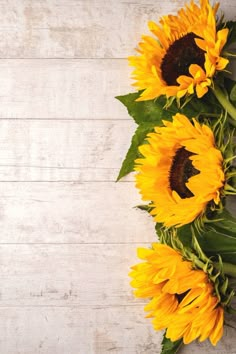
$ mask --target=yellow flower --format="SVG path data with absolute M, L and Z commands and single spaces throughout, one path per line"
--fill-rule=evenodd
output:
M 226 43 L 229 30 L 226 28 L 217 31 L 216 26 L 216 13 L 218 9 L 218 4 L 212 7 L 209 3 L 209 0 L 201 0 L 198 7 L 193 1 L 180 10 L 177 16 L 170 15 L 162 17 L 159 25 L 153 22 L 149 22 L 149 29 L 158 39 L 148 36 L 143 36 L 138 51 L 140 55 L 129 57 L 130 65 L 135 67 L 132 76 L 136 81 L 134 85 L 139 89 L 144 91 L 138 101 L 153 99 L 161 95 L 182 97 L 187 94 L 193 94 L 195 90 L 197 95 L 200 99 L 207 92 L 209 87 L 216 72 L 225 69 L 229 61 L 221 56 L 222 49 Z
M 198 338 L 201 342 L 208 338 L 215 346 L 223 334 L 224 310 L 219 300 L 214 294 L 214 287 L 208 276 L 203 270 L 194 269 L 191 261 L 183 260 L 182 255 L 175 250 L 166 245 L 154 243 L 152 249 L 138 249 L 138 257 L 146 261 L 132 267 L 130 275 L 133 279 L 131 285 L 136 289 L 134 293 L 136 297 L 145 298 L 152 298 L 145 308 L 149 313 L 148 317 L 152 317 L 154 329 L 158 330 L 167 329 L 166 333 L 166 337 L 173 341 L 183 338 L 184 344 L 187 344 Z
M 137 159 L 135 169 L 138 173 L 136 176 L 136 187 L 139 188 L 143 200 L 152 202 L 152 214 L 156 222 L 163 223 L 167 227 L 176 226 L 178 227 L 191 222 L 196 218 L 204 213 L 209 202 L 212 201 L 217 205 L 220 201 L 220 193 L 224 185 L 225 177 L 222 167 L 223 159 L 221 152 L 215 146 L 214 134 L 210 128 L 205 125 L 201 125 L 193 118 L 193 125 L 187 117 L 181 114 L 176 114 L 173 118 L 173 122 L 163 121 L 164 127 L 155 127 L 155 132 L 148 134 L 147 139 L 148 143 L 138 147 L 144 158 Z

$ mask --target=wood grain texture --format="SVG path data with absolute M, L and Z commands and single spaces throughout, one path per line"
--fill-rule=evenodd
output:
M 147 214 L 133 207 L 141 202 L 131 176 L 119 183 L 114 183 L 135 127 L 126 110 L 114 97 L 132 91 L 126 57 L 132 54 L 143 33 L 148 33 L 147 22 L 152 19 L 156 21 L 164 14 L 176 12 L 185 0 L 162 1 L 144 0 L 0 0 L 0 192 L 0 226 L 1 230 L 0 247 L 0 354 L 155 354 L 159 353 L 162 334 L 154 331 L 149 319 L 144 318 L 144 302 L 133 298 L 127 274 L 131 265 L 137 262 L 136 246 L 147 245 L 156 240 L 153 222 Z M 202 344 L 195 343 L 183 349 L 182 353 L 236 354 L 235 348 L 234 329 L 226 327 L 224 338 L 216 349 L 206 342 Z M 236 5 L 230 0 L 221 0 L 221 7 L 228 19 L 236 19 Z
M 160 350 L 160 336 L 153 331 L 148 319 L 143 319 L 143 313 L 139 306 L 99 307 L 47 307 L 0 307 L 0 328 L 1 332 L 0 345 L 1 352 L 8 354 L 53 354 L 91 354 L 95 353 L 136 354 L 157 354 Z M 217 349 L 212 347 L 209 343 L 205 342 L 200 344 L 190 345 L 182 349 L 180 353 L 185 354 L 191 353 L 194 354 L 204 353 L 211 354 L 235 354 L 235 350 L 232 343 L 232 339 L 234 335 L 234 329 L 226 327 L 224 337 Z M 135 331 L 132 329 L 135 322 Z M 135 348 L 132 343 L 136 343 Z M 15 336 L 11 335 L 15 332 Z M 25 348 L 23 352 L 21 348 Z
M 78 120 L 103 120 L 126 119 L 133 120 L 129 116 L 126 109 L 114 96 L 123 95 L 133 91 L 131 85 L 132 81 L 129 78 L 131 70 L 128 66 L 127 60 L 123 59 L 114 60 L 110 59 L 78 60 L 60 60 L 56 59 L 50 60 L 28 60 L 2 59 L 0 63 L 0 118 L 5 119 L 36 119 L 40 120 L 45 119 L 57 120 L 61 119 Z
M 148 20 L 158 21 L 159 17 L 169 13 L 175 13 L 187 1 L 181 0 L 169 1 L 155 0 L 144 1 L 88 0 L 42 0 L 38 1 L 28 0 L 17 1 L 13 0 L 0 0 L 0 58 L 23 58 L 123 58 L 129 56 L 140 39 L 142 33 L 148 33 L 147 24 Z M 221 7 L 229 19 L 235 19 L 234 10 L 234 3 L 230 0 L 224 0 Z
M 134 206 L 140 204 L 140 198 L 132 183 L 81 183 L 60 183 L 26 183 L 6 183 L 0 183 L 1 196 L 0 201 L 0 222 L 1 236 L 0 243 L 46 243 L 61 244 L 79 243 L 86 244 L 89 252 L 89 243 L 122 245 L 130 244 L 130 251 L 133 252 L 132 243 L 156 241 L 154 226 L 152 219 L 146 213 L 134 208 Z
M 128 354 L 156 354 L 160 347 L 160 337 L 152 333 L 151 325 L 143 318 L 143 314 L 138 306 L 129 307 L 125 306 L 111 307 L 96 307 L 87 306 L 83 307 L 24 307 L 18 308 L 10 307 L 0 307 L 0 328 L 1 332 L 0 345 L 0 352 L 8 354 L 84 354 L 102 353 Z M 136 323 L 136 330 L 133 332 L 133 323 Z M 136 346 L 132 345 L 135 341 Z M 11 335 L 15 332 L 15 336 Z
M 131 120 L 54 120 L 50 121 L 44 120 L 0 120 L 0 181 L 93 181 L 115 181 L 118 175 L 119 170 L 128 148 L 136 126 Z
M 11 247 L 0 245 L 1 266 L 0 327 L 3 339 L 0 340 L 0 350 L 6 349 L 6 353 L 23 353 L 19 348 L 24 348 L 24 353 L 71 353 L 105 353 L 111 351 L 117 353 L 132 353 L 155 354 L 160 348 L 160 333 L 155 333 L 150 324 L 150 319 L 144 319 L 143 310 L 145 302 L 133 299 L 128 282 L 128 277 L 123 276 L 130 264 L 136 261 L 134 252 L 130 252 L 130 246 L 115 245 L 84 245 L 16 245 Z M 234 348 L 230 339 L 235 330 L 231 328 L 225 327 L 225 336 L 216 350 L 209 343 L 195 344 L 182 350 L 186 354 L 190 351 L 194 354 L 201 352 L 213 354 L 234 353 Z M 12 333 L 16 334 L 11 340 Z
M 8 245 L 0 245 L 0 256 L 1 260 L 0 271 L 1 292 L 0 301 L 0 306 L 62 306 L 97 307 L 133 305 L 139 303 L 141 309 L 145 301 L 133 301 L 132 291 L 129 282 L 128 273 L 132 264 L 137 263 L 136 254 L 136 248 L 138 244 L 129 245 L 121 244 L 89 244 L 81 245 L 70 244 L 32 245 L 12 245 L 9 249 Z
M 126 109 L 113 97 L 121 94 L 125 94 L 131 91 L 128 78 L 130 70 L 126 60 L 23 60 L 8 60 L 0 60 L 0 118 L 61 119 L 113 119 L 128 118 Z

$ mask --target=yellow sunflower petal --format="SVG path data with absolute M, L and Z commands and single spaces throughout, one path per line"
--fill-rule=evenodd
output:
M 152 211 L 150 212 L 156 222 L 164 223 L 166 227 L 177 226 L 177 227 L 191 222 L 197 217 L 203 214 L 209 202 L 213 201 L 218 205 L 221 195 L 221 191 L 224 187 L 225 179 L 223 168 L 223 158 L 221 152 L 215 146 L 214 134 L 210 128 L 205 125 L 201 125 L 193 118 L 193 125 L 187 117 L 181 114 L 176 114 L 173 118 L 173 122 L 163 121 L 164 127 L 155 127 L 155 132 L 148 135 L 148 143 L 140 147 L 140 151 L 143 157 L 136 160 L 135 170 L 137 171 L 136 180 L 136 186 L 140 191 L 143 200 L 152 202 Z M 198 68 L 194 67 L 193 71 Z
M 192 95 L 195 91 L 199 98 L 205 95 L 212 82 L 212 78 L 216 71 L 224 70 L 228 63 L 226 58 L 221 57 L 222 50 L 227 41 L 229 30 L 226 28 L 217 31 L 216 14 L 219 5 L 211 6 L 208 0 L 200 1 L 200 6 L 191 1 L 189 5 L 185 5 L 176 15 L 170 15 L 162 17 L 157 25 L 153 20 L 148 23 L 149 29 L 156 38 L 148 36 L 143 36 L 138 49 L 139 56 L 133 56 L 129 58 L 130 65 L 135 67 L 131 77 L 135 80 L 135 85 L 139 90 L 144 90 L 137 101 L 150 100 L 165 94 L 168 97 L 175 96 L 180 98 L 186 95 Z M 186 67 L 180 63 L 189 62 L 189 48 L 191 48 L 192 62 L 187 69 L 179 69 Z M 196 73 L 191 73 L 191 65 L 197 66 L 201 69 Z
M 202 341 L 209 338 L 212 344 L 216 345 L 223 333 L 224 311 L 217 298 L 214 294 L 214 287 L 203 270 L 196 270 L 192 268 L 192 263 L 183 259 L 180 253 L 166 245 L 156 243 L 152 245 L 152 252 L 151 257 L 148 249 L 146 253 L 142 252 L 141 256 L 145 255 L 147 261 L 132 267 L 133 271 L 130 274 L 133 279 L 132 286 L 136 288 L 135 293 L 137 297 L 145 298 L 150 297 L 151 299 L 144 309 L 149 313 L 146 317 L 153 318 L 153 325 L 155 330 L 167 329 L 166 336 L 173 341 L 183 338 L 183 342 L 187 344 L 198 338 Z M 155 284 L 155 275 L 162 273 L 163 280 L 160 284 Z

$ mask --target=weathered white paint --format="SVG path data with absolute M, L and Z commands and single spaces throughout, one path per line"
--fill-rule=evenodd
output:
M 21 307 L 0 307 L 0 327 L 1 333 L 0 342 L 0 346 L 2 353 L 17 354 L 78 354 L 109 353 L 121 354 L 119 353 L 139 354 L 156 353 L 160 348 L 160 337 L 153 332 L 150 324 L 143 318 L 143 314 L 139 306 L 73 306 L 69 307 L 63 306 L 52 306 L 48 307 L 40 306 L 23 306 Z M 135 332 L 133 328 L 134 322 L 136 327 Z
M 117 245 L 130 244 L 130 252 L 135 251 L 132 243 L 145 242 L 152 242 L 156 240 L 153 222 L 146 212 L 138 210 L 133 206 L 140 204 L 140 198 L 132 183 L 96 182 L 87 183 L 83 182 L 70 183 L 66 182 L 52 183 L 39 182 L 35 183 L 19 182 L 0 183 L 0 219 L 1 243 L 27 243 L 32 244 L 36 243 L 71 244 L 88 244 L 88 251 L 91 243 L 102 244 L 114 244 L 114 249 Z
M 133 90 L 130 86 L 131 81 L 129 78 L 130 69 L 126 59 L 118 60 L 98 60 L 94 59 L 86 60 L 16 60 L 2 59 L 0 63 L 0 118 L 4 118 L 67 119 L 114 119 L 127 118 L 127 114 L 126 110 L 114 97 L 121 94 L 125 94 Z
M 142 202 L 132 182 L 132 176 L 117 184 L 114 182 L 135 126 L 120 103 L 113 97 L 131 91 L 129 76 L 130 72 L 125 58 L 133 53 L 142 33 L 147 33 L 147 20 L 157 20 L 163 14 L 175 12 L 185 1 L 137 0 L 0 0 L 0 207 L 0 353 L 7 354 L 157 354 L 160 350 L 161 334 L 153 330 L 149 319 L 144 318 L 144 302 L 133 298 L 127 274 L 130 266 L 136 262 L 136 247 L 143 244 L 147 245 L 156 240 L 153 222 L 146 214 L 132 207 Z M 195 344 L 183 349 L 182 353 L 236 354 L 233 328 L 226 327 L 224 337 L 216 350 L 207 343 Z M 229 19 L 236 19 L 236 5 L 230 0 L 221 0 L 221 6 Z
M 4 348 L 4 353 L 19 354 L 40 354 L 44 353 L 51 354 L 71 354 L 116 353 L 143 354 L 158 353 L 160 349 L 160 337 L 152 330 L 149 320 L 143 318 L 143 313 L 139 305 L 134 306 L 104 306 L 85 306 L 77 307 L 73 306 L 69 307 L 64 306 L 54 307 L 37 306 L 13 307 L 0 307 L 0 328 L 1 332 L 0 343 L 0 348 Z M 207 342 L 193 346 L 191 345 L 181 350 L 181 354 L 195 353 L 226 354 L 235 354 L 231 341 L 234 334 L 234 329 L 228 327 L 225 331 L 225 336 L 217 350 L 212 348 Z M 135 322 L 135 331 L 132 329 Z M 136 344 L 135 348 L 133 345 L 134 341 Z M 25 348 L 23 352 L 21 348 Z M 14 337 L 11 336 L 15 333 Z
M 127 286 L 129 282 L 128 274 L 131 265 L 137 262 L 136 255 L 137 242 L 132 244 L 133 252 L 130 251 L 130 244 L 125 244 L 120 241 L 113 244 L 91 244 L 90 240 L 84 244 L 59 244 L 55 239 L 55 243 L 42 245 L 23 244 L 13 245 L 0 245 L 0 257 L 1 261 L 0 270 L 0 278 L 4 283 L 4 287 L 1 286 L 1 293 L 0 306 L 74 306 L 83 307 L 96 306 L 100 307 L 113 306 L 132 306 L 132 290 Z M 145 301 L 139 301 L 141 309 Z
M 159 17 L 168 13 L 175 13 L 187 1 L 181 0 L 170 1 L 154 0 L 139 0 L 135 1 L 125 0 L 44 0 L 37 1 L 31 0 L 0 0 L 0 57 L 21 58 L 121 58 L 128 57 L 139 40 L 142 33 L 148 33 L 147 22 L 151 20 L 158 21 Z M 221 7 L 229 19 L 235 19 L 235 4 L 230 0 L 224 0 Z
M 136 126 L 131 119 L 125 120 L 11 120 L 5 120 L 0 120 L 0 181 L 82 181 L 115 181 L 118 175 L 119 169 L 129 147 L 131 138 L 136 128 Z

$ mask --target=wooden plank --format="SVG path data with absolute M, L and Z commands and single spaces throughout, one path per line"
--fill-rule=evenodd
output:
M 115 181 L 136 127 L 132 120 L 128 120 L 27 120 L 0 120 L 0 181 L 103 181 Z
M 212 346 L 209 341 L 205 341 L 201 343 L 197 341 L 189 345 L 183 347 L 180 352 L 182 354 L 190 354 L 188 353 L 195 354 L 203 353 L 212 354 L 235 354 L 235 346 L 232 339 L 235 335 L 235 328 L 225 325 L 224 330 L 224 335 L 223 337 L 217 345 L 216 348 Z M 235 323 L 232 323 L 232 326 L 235 326 Z
M 0 343 L 0 351 L 5 354 L 60 354 L 64 353 L 69 354 L 102 354 L 106 353 L 123 354 L 156 354 L 160 352 L 162 333 L 154 331 L 148 319 L 143 318 L 143 311 L 136 307 L 120 307 L 74 307 L 70 308 L 60 307 L 24 307 L 18 308 L 0 307 L 0 328 L 1 332 Z M 235 350 L 232 340 L 235 329 L 226 326 L 224 336 L 216 348 L 210 345 L 208 341 L 201 343 L 194 343 L 182 348 L 180 353 L 187 354 L 191 353 L 194 354 L 204 353 L 213 354 L 234 354 Z
M 34 307 L 10 308 L 4 307 L 0 308 L 0 328 L 1 332 L 0 343 L 0 351 L 5 354 L 68 354 L 102 354 L 106 353 L 125 354 L 142 354 L 156 354 L 160 348 L 161 334 L 155 333 L 147 319 L 143 319 L 143 313 L 136 307 L 104 307 L 74 307 L 70 308 L 58 307 Z
M 155 242 L 156 238 L 153 220 L 147 213 L 133 207 L 143 203 L 133 183 L 65 183 L 6 183 L 0 183 L 1 196 L 0 201 L 0 224 L 1 234 L 0 243 L 89 243 L 112 243 L 116 244 L 144 242 Z M 236 217 L 235 197 L 231 197 L 230 209 Z
M 129 81 L 129 70 L 127 60 L 28 60 L 0 60 L 0 118 L 4 118 L 71 119 L 116 119 L 128 117 L 126 109 L 114 97 L 121 94 L 125 94 L 132 91 Z
M 175 13 L 187 1 L 179 0 L 166 2 L 161 0 L 137 1 L 126 0 L 122 1 L 111 0 L 107 1 L 101 0 L 43 0 L 39 1 L 25 0 L 18 1 L 12 0 L 0 0 L 0 58 L 23 58 L 124 58 L 131 54 L 134 48 L 140 39 L 142 33 L 148 33 L 147 24 L 148 20 L 158 21 L 161 16 L 171 13 Z M 220 5 L 229 19 L 235 19 L 235 4 L 230 0 L 223 0 Z
M 1 120 L 0 131 L 0 182 L 1 195 L 0 204 L 0 281 L 0 352 L 6 354 L 102 354 L 111 352 L 121 354 L 155 354 L 160 351 L 161 335 L 154 332 L 149 321 L 144 318 L 143 301 L 137 301 L 132 296 L 127 274 L 130 266 L 137 262 L 135 252 L 136 246 L 156 240 L 153 221 L 146 213 L 133 209 L 134 205 L 140 204 L 140 199 L 133 183 L 113 183 L 135 127 L 124 108 L 112 97 L 131 91 L 127 61 L 121 59 L 131 54 L 142 33 L 146 32 L 146 22 L 168 12 L 175 11 L 185 0 L 163 2 L 159 0 L 152 1 L 80 0 L 0 0 L 0 58 L 9 58 L 0 60 L 0 118 L 13 120 Z M 185 348 L 194 354 L 205 352 L 212 354 L 234 354 L 233 329 L 226 328 L 226 335 L 217 350 L 206 343 Z M 230 17 L 236 7 L 227 0 L 221 0 Z M 68 58 L 61 60 L 43 60 L 39 58 Z
M 1 243 L 111 243 L 118 244 L 138 242 L 152 242 L 156 240 L 153 220 L 145 213 L 133 207 L 141 203 L 141 199 L 133 183 L 66 183 L 0 183 L 1 196 L 0 201 L 0 215 Z
M 128 66 L 127 60 L 122 59 L 118 60 L 113 59 L 83 60 L 27 60 L 2 59 L 0 63 L 0 118 L 10 119 L 14 118 L 25 119 L 69 119 L 82 120 L 86 119 L 90 120 L 103 119 L 131 119 L 128 114 L 126 109 L 119 101 L 115 99 L 115 96 L 124 95 L 133 91 L 132 82 L 129 78 L 131 70 Z
M 139 261 L 136 256 L 136 246 L 139 244 L 79 244 L 64 244 L 30 245 L 26 244 L 16 245 L 11 245 L 0 245 L 0 273 L 1 289 L 0 306 L 75 306 L 86 307 L 96 306 L 100 307 L 109 306 L 121 306 L 139 304 L 142 309 L 146 301 L 135 300 L 132 294 L 132 290 L 129 284 L 130 280 L 128 275 L 131 265 L 138 263 Z

